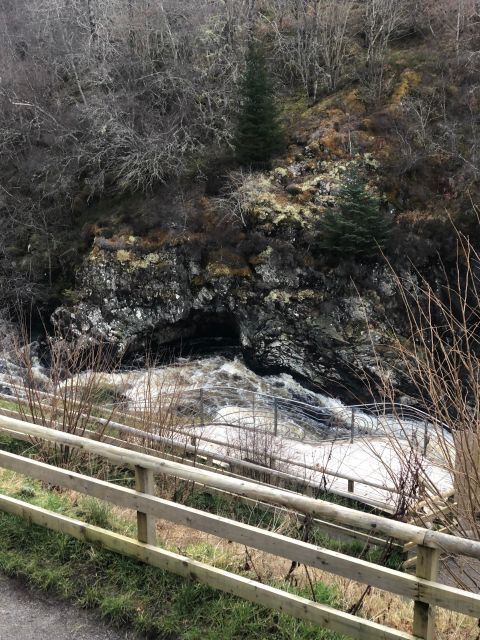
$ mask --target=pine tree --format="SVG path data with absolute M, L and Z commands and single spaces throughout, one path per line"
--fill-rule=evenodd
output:
M 321 235 L 320 246 L 331 254 L 367 258 L 372 258 L 378 255 L 386 247 L 390 234 L 390 224 L 386 217 L 381 210 L 378 198 L 368 192 L 365 185 L 356 172 L 351 172 L 346 178 L 340 190 L 337 206 L 327 211 L 322 220 L 320 227 Z
M 241 88 L 241 103 L 234 143 L 236 157 L 241 164 L 256 167 L 263 167 L 268 166 L 272 156 L 282 151 L 283 145 L 283 135 L 275 102 L 273 86 L 270 79 L 264 53 L 260 47 L 252 43 L 249 47 L 246 59 L 246 69 Z

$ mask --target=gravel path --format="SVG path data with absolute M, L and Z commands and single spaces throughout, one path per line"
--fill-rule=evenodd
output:
M 47 595 L 31 590 L 18 581 L 4 576 L 0 574 L 0 640 L 140 640 L 140 637 L 129 631 L 119 631 L 109 628 L 93 613 L 84 611 L 66 603 L 53 600 Z

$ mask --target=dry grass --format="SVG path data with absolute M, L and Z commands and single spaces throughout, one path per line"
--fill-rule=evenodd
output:
M 455 535 L 480 540 L 480 385 L 480 254 L 468 238 L 452 225 L 452 232 L 456 234 L 457 254 L 455 266 L 441 265 L 431 279 L 417 272 L 408 279 L 392 271 L 403 306 L 409 329 L 407 336 L 393 332 L 390 348 L 396 353 L 398 365 L 393 377 L 409 381 L 412 386 L 415 406 L 425 413 L 427 428 L 420 422 L 416 431 L 409 427 L 400 409 L 393 409 L 394 421 L 401 427 L 399 431 L 388 435 L 391 446 L 395 448 L 402 466 L 401 480 L 403 501 L 399 514 L 405 518 L 416 518 L 419 523 L 429 527 L 442 528 Z M 480 589 L 480 569 L 474 562 L 464 571 L 455 558 L 450 558 L 444 569 L 460 588 Z M 386 370 L 378 353 L 377 365 L 381 380 L 380 385 L 372 383 L 372 396 L 382 397 L 388 407 L 397 401 L 397 391 L 392 381 L 392 372 Z M 432 461 L 451 476 L 456 498 L 446 497 L 431 480 L 428 461 Z M 428 514 L 441 509 L 445 510 L 432 519 Z M 416 503 L 424 500 L 423 508 L 417 509 Z

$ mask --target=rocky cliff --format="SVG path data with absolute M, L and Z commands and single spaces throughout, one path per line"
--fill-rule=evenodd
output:
M 298 162 L 288 169 L 282 168 L 257 176 L 249 191 L 254 199 L 247 207 L 254 222 L 253 229 L 241 237 L 262 233 L 261 251 L 251 252 L 232 247 L 209 249 L 201 233 L 171 230 L 155 239 L 119 233 L 110 238 L 97 235 L 77 274 L 77 284 L 70 303 L 57 310 L 53 318 L 63 332 L 85 342 L 106 342 L 128 352 L 196 336 L 227 333 L 236 335 L 248 363 L 260 372 L 287 371 L 337 395 L 366 398 L 364 384 L 367 377 L 379 374 L 374 346 L 384 365 L 395 367 L 395 356 L 388 348 L 392 329 L 402 327 L 402 317 L 392 274 L 386 265 L 345 263 L 342 268 L 325 266 L 306 241 L 319 210 L 334 196 L 340 161 L 329 172 L 303 175 L 296 183 L 289 182 L 299 170 Z M 308 188 L 308 201 L 302 199 Z
M 384 362 L 388 359 L 388 338 L 392 323 L 398 322 L 398 305 L 392 276 L 385 267 L 375 266 L 360 290 L 350 275 L 342 278 L 333 270 L 326 272 L 296 261 L 292 270 L 291 257 L 284 258 L 269 247 L 248 263 L 235 263 L 236 255 L 210 255 L 204 265 L 201 253 L 193 257 L 188 245 L 158 247 L 148 252 L 138 237 L 125 238 L 124 249 L 115 249 L 116 243 L 94 248 L 84 262 L 78 274 L 77 300 L 74 306 L 57 310 L 55 319 L 72 337 L 116 344 L 119 349 L 138 350 L 151 343 L 164 344 L 197 335 L 205 335 L 211 322 L 219 331 L 235 331 L 248 362 L 261 371 L 288 371 L 337 394 L 344 388 L 358 393 L 365 375 L 378 373 L 372 343 L 376 346 Z
M 343 173 L 354 163 L 373 189 L 383 197 L 385 210 L 392 215 L 394 198 L 385 194 L 379 169 L 385 160 L 385 145 L 370 133 L 355 92 L 346 92 L 342 99 L 329 100 L 307 111 L 294 131 L 288 153 L 269 172 L 236 175 L 235 189 L 219 198 L 198 194 L 192 199 L 197 223 L 182 223 L 178 215 L 154 224 L 146 233 L 135 232 L 135 225 L 113 225 L 108 235 L 96 227 L 91 247 L 77 272 L 76 286 L 67 303 L 56 311 L 53 319 L 63 332 L 85 342 L 107 342 L 129 352 L 145 349 L 147 345 L 163 345 L 190 337 L 215 333 L 235 333 L 248 363 L 261 372 L 287 371 L 312 383 L 333 394 L 365 399 L 369 394 L 364 390 L 367 379 L 381 375 L 377 357 L 394 380 L 397 363 L 391 345 L 392 331 L 403 332 L 403 315 L 390 269 L 383 262 L 359 264 L 344 256 L 340 264 L 332 265 L 325 261 L 316 243 L 317 224 L 326 209 L 334 205 Z M 352 113 L 358 121 L 352 129 Z

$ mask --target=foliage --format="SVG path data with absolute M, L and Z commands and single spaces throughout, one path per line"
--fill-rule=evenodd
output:
M 345 96 L 342 87 L 353 89 L 359 99 L 346 106 L 344 125 L 336 107 L 330 115 L 314 107 L 308 117 L 321 127 L 324 114 L 343 130 L 354 145 L 359 133 L 373 144 L 382 164 L 387 188 L 400 210 L 435 208 L 439 212 L 470 207 L 468 199 L 478 194 L 479 165 L 478 90 L 478 3 L 448 0 L 363 0 L 257 0 L 168 0 L 158 3 L 106 0 L 62 3 L 57 0 L 5 0 L 0 3 L 0 57 L 3 63 L 0 90 L 0 207 L 0 291 L 7 303 L 42 303 L 49 313 L 73 284 L 75 269 L 94 236 L 81 230 L 96 227 L 102 217 L 115 231 L 120 225 L 114 211 L 117 207 L 128 210 L 138 235 L 148 220 L 148 228 L 165 226 L 162 209 L 182 220 L 181 206 L 150 199 L 167 184 L 182 195 L 200 186 L 194 177 L 208 177 L 217 196 L 226 170 L 235 168 L 227 150 L 231 148 L 235 114 L 245 50 L 252 35 L 261 36 L 271 51 L 269 65 L 287 103 L 295 95 L 305 108 L 329 91 L 340 106 Z M 407 95 L 392 89 L 396 78 L 418 77 L 417 96 Z M 302 146 L 306 137 L 296 116 L 291 124 L 292 139 Z M 387 114 L 390 125 L 385 131 L 372 130 L 371 120 Z M 153 202 L 154 214 L 140 215 L 145 202 Z M 205 158 L 216 158 L 215 166 L 205 169 Z M 180 186 L 174 181 L 187 176 L 188 183 Z M 424 235 L 419 234 L 419 255 Z
M 327 211 L 321 221 L 320 234 L 320 246 L 331 254 L 344 257 L 372 258 L 376 256 L 386 247 L 390 232 L 390 225 L 380 208 L 379 200 L 367 190 L 366 185 L 355 172 L 349 172 L 341 188 L 336 207 Z
M 267 167 L 273 155 L 280 152 L 283 147 L 283 138 L 274 97 L 273 85 L 268 71 L 264 52 L 259 45 L 251 43 L 248 50 L 246 61 L 246 69 L 241 89 L 241 105 L 234 142 L 237 157 L 241 164 L 256 167 Z

